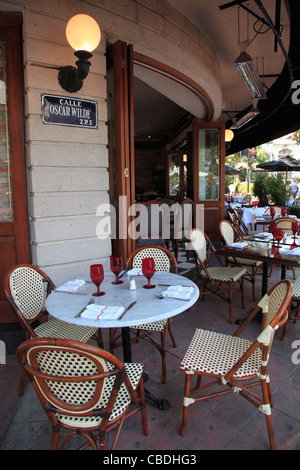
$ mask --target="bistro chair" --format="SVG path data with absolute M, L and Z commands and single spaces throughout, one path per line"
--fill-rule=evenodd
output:
M 172 318 L 151 323 L 139 325 L 140 326 L 131 326 L 130 331 L 135 330 L 134 337 L 131 339 L 137 342 L 143 338 L 147 339 L 157 348 L 161 355 L 162 365 L 162 383 L 167 383 L 166 356 L 166 341 L 167 331 L 169 332 L 173 346 L 173 347 L 177 347 L 176 341 L 171 326 Z M 127 261 L 126 268 L 142 268 L 142 259 L 150 257 L 154 258 L 156 271 L 168 272 L 172 271 L 176 273 L 177 271 L 177 261 L 173 254 L 166 248 L 156 245 L 149 247 L 141 247 L 133 252 Z M 110 328 L 110 351 L 113 355 L 115 348 L 122 344 L 117 342 L 121 335 L 116 335 L 117 329 Z M 160 342 L 156 341 L 152 336 L 157 333 L 160 333 Z
M 266 215 L 270 215 L 270 208 L 273 207 L 275 210 L 275 215 L 281 215 L 282 208 L 283 209 L 285 210 L 288 215 L 290 211 L 290 209 L 289 208 L 281 206 L 280 206 L 271 206 L 267 208 L 264 213 Z
M 76 325 L 69 324 L 60 320 L 52 318 L 48 321 L 48 313 L 44 307 L 45 299 L 55 288 L 55 286 L 49 277 L 40 269 L 32 265 L 23 264 L 13 267 L 6 273 L 4 281 L 4 287 L 6 298 L 14 311 L 23 330 L 24 330 L 26 339 L 38 337 L 49 337 L 70 339 L 78 341 L 86 342 L 97 334 L 97 340 L 100 347 L 102 344 L 102 337 L 100 329 Z M 19 390 L 19 395 L 23 395 L 25 374 L 22 373 Z
M 111 354 L 95 346 L 71 340 L 48 338 L 33 338 L 22 343 L 17 350 L 17 357 L 24 370 L 30 378 L 31 383 L 50 421 L 52 427 L 51 450 L 58 449 L 60 442 L 60 428 L 66 429 L 68 432 L 59 449 L 63 449 L 71 436 L 81 435 L 87 440 L 79 449 L 84 449 L 90 445 L 93 449 L 107 450 L 107 444 L 106 439 L 107 433 L 118 426 L 115 438 L 112 445 L 114 451 L 125 420 L 138 411 L 141 411 L 144 435 L 148 435 L 148 429 L 143 382 L 143 364 L 135 363 L 124 364 Z
M 278 228 L 282 228 L 287 235 L 292 235 L 293 233 L 291 226 L 292 228 L 292 223 L 295 222 L 295 219 L 291 217 L 281 217 L 277 219 L 274 219 L 272 222 L 274 225 L 275 223 Z M 270 270 L 269 277 L 271 277 L 274 269 L 274 264 L 272 264 Z M 292 267 L 294 280 L 295 278 L 296 280 L 296 274 L 295 267 Z
M 295 279 L 297 280 L 292 281 L 293 285 L 293 295 L 290 309 L 289 318 L 290 319 L 295 323 L 296 323 L 296 321 L 300 319 L 300 279 Z M 282 341 L 283 339 L 284 341 L 289 321 L 288 323 L 287 321 L 284 326 L 283 331 L 281 338 Z
M 235 392 L 255 406 L 266 416 L 267 425 L 271 449 L 275 449 L 275 441 L 271 413 L 271 407 L 273 403 L 270 382 L 267 367 L 275 330 L 286 322 L 293 289 L 291 281 L 287 280 L 282 280 L 269 291 L 252 311 L 244 323 L 232 336 L 225 334 L 205 330 L 197 329 L 182 361 L 180 369 L 185 372 L 185 382 L 182 423 L 179 433 L 184 436 L 187 425 L 189 407 L 201 400 L 210 399 Z M 239 337 L 244 329 L 257 314 L 261 308 L 263 312 L 262 327 L 261 333 L 253 342 Z M 196 388 L 191 392 L 191 380 L 193 375 L 197 376 Z M 262 397 L 252 391 L 253 387 L 261 385 Z M 214 392 L 207 393 L 209 387 L 216 387 Z M 205 384 L 201 385 L 201 380 L 205 375 Z
M 197 276 L 197 285 L 199 286 L 200 282 L 203 281 L 202 289 L 199 287 L 202 300 L 204 300 L 204 295 L 208 293 L 214 293 L 228 302 L 229 306 L 229 319 L 231 323 L 233 322 L 232 311 L 232 300 L 234 288 L 237 282 L 240 284 L 242 306 L 244 309 L 244 276 L 246 272 L 246 269 L 238 266 L 234 267 L 229 267 L 225 266 L 220 257 L 216 252 L 215 248 L 204 232 L 199 229 L 193 229 L 190 233 L 190 239 L 194 252 Z M 220 265 L 216 267 L 209 267 L 209 261 L 211 252 L 215 255 Z M 223 288 L 224 283 L 229 288 L 227 289 Z
M 262 261 L 257 261 L 245 258 L 241 256 L 237 257 L 232 256 L 228 256 L 226 259 L 226 266 L 228 263 L 232 266 L 237 266 L 249 268 L 251 269 L 251 273 L 247 270 L 244 277 L 246 281 L 247 280 L 252 283 L 252 296 L 254 301 L 256 300 L 255 291 L 255 287 L 256 275 L 258 267 L 262 266 Z M 241 240 L 243 239 L 236 230 L 236 229 L 229 221 L 224 220 L 219 223 L 220 231 L 224 245 L 227 246 L 233 243 L 237 240 Z

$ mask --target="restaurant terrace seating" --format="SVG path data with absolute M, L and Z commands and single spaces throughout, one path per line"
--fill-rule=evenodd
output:
M 113 429 L 118 427 L 111 449 L 114 450 L 125 420 L 137 412 L 141 410 L 143 433 L 148 436 L 148 428 L 143 381 L 143 364 L 135 363 L 124 364 L 111 354 L 95 346 L 77 341 L 51 338 L 33 338 L 22 343 L 17 350 L 17 357 L 24 370 L 29 375 L 31 383 L 52 425 L 51 450 L 58 449 L 60 442 L 60 428 L 69 431 L 59 449 L 63 449 L 71 436 L 82 435 L 86 440 L 79 449 L 90 446 L 95 450 L 107 450 L 106 435 Z
M 131 326 L 131 331 L 136 329 L 136 334 L 133 339 L 136 342 L 143 338 L 149 339 L 153 345 L 157 348 L 161 355 L 162 365 L 162 382 L 167 383 L 166 356 L 166 341 L 167 331 L 169 331 L 173 347 L 177 347 L 174 335 L 171 327 L 172 319 L 171 317 L 170 319 L 162 320 L 152 323 L 145 324 L 137 326 Z M 165 272 L 177 272 L 177 261 L 173 254 L 165 247 L 153 245 L 155 246 L 141 247 L 134 251 L 128 259 L 126 263 L 126 268 L 142 268 L 142 260 L 149 257 L 153 258 L 155 262 L 155 270 Z M 122 336 L 117 334 L 117 329 L 110 328 L 110 352 L 113 354 L 115 348 L 122 344 L 116 341 Z M 156 341 L 153 337 L 154 333 L 160 333 L 160 342 Z
M 255 291 L 255 287 L 256 275 L 258 267 L 262 266 L 262 261 L 258 261 L 241 257 L 228 256 L 226 259 L 226 264 L 230 264 L 232 266 L 238 266 L 242 267 L 251 268 L 251 272 L 247 271 L 245 274 L 244 278 L 252 283 L 252 295 L 254 302 L 256 298 Z M 237 240 L 241 240 L 243 239 L 237 231 L 236 228 L 229 222 L 224 220 L 219 223 L 220 231 L 224 244 L 228 246 L 233 243 Z
M 293 323 L 297 323 L 295 322 L 300 319 L 300 279 L 295 279 L 297 280 L 292 281 L 293 285 L 293 294 L 290 311 L 289 317 L 292 319 Z M 281 340 L 284 340 L 288 326 L 289 321 L 288 323 L 287 321 L 284 326 L 282 335 Z
M 295 219 L 291 217 L 279 217 L 281 218 L 274 219 L 272 223 L 277 225 L 275 226 L 283 229 L 286 234 L 287 235 L 291 235 L 293 234 L 292 227 L 293 222 L 295 222 Z M 271 277 L 273 272 L 274 266 L 274 264 L 272 264 L 269 275 L 269 277 Z M 296 280 L 296 274 L 295 267 L 292 267 L 294 280 L 295 278 Z
M 183 413 L 180 434 L 184 435 L 187 427 L 189 408 L 204 399 L 211 399 L 236 392 L 259 410 L 266 418 L 269 440 L 271 450 L 276 448 L 271 412 L 273 404 L 269 375 L 267 367 L 270 355 L 275 330 L 285 323 L 288 317 L 288 311 L 292 296 L 293 288 L 291 281 L 287 280 L 282 280 L 273 287 L 261 300 L 243 324 L 232 336 L 212 331 L 197 329 L 182 361 L 180 368 L 185 374 L 185 384 L 183 406 Z M 256 315 L 262 308 L 263 314 L 261 332 L 254 341 L 242 338 L 241 334 L 249 323 Z M 196 387 L 191 390 L 191 381 L 194 376 L 198 377 Z M 261 396 L 253 391 L 253 387 L 261 386 Z M 209 394 L 208 391 L 209 387 L 214 387 Z M 255 434 L 255 427 L 250 430 Z M 200 383 L 204 377 L 204 384 Z
M 200 295 L 204 301 L 204 294 L 214 293 L 228 302 L 229 306 L 229 321 L 233 323 L 232 308 L 232 299 L 234 288 L 237 282 L 240 284 L 242 306 L 244 309 L 244 276 L 246 272 L 246 268 L 240 267 L 226 267 L 223 262 L 216 252 L 214 246 L 204 232 L 199 229 L 192 229 L 190 233 L 190 239 L 194 252 L 197 275 L 197 284 L 200 290 Z M 214 254 L 219 262 L 219 266 L 213 267 L 209 267 L 209 260 L 211 251 Z M 229 288 L 224 290 L 223 284 Z M 202 280 L 202 286 L 199 285 Z
M 74 325 L 52 318 L 48 321 L 48 313 L 44 308 L 45 299 L 55 287 L 50 278 L 40 269 L 33 265 L 16 265 L 7 272 L 4 281 L 4 288 L 7 300 L 16 314 L 27 339 L 37 337 L 49 337 L 70 339 L 85 342 L 87 342 L 92 336 L 97 334 L 97 340 L 100 347 L 102 344 L 102 338 L 100 329 L 83 326 Z M 22 372 L 19 390 L 19 395 L 23 394 L 25 376 Z M 40 325 L 36 323 L 41 320 Z

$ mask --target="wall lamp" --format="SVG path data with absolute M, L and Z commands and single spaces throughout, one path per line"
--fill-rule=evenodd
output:
M 267 98 L 264 88 L 263 84 L 259 76 L 253 61 L 251 57 L 245 50 L 241 50 L 241 52 L 235 61 L 235 65 L 242 78 L 250 93 L 253 99 L 263 99 Z M 238 43 L 240 50 L 245 46 L 246 41 Z
M 233 124 L 230 128 L 231 129 L 238 129 L 243 126 L 250 121 L 260 113 L 259 109 L 257 107 L 257 101 L 259 100 L 253 100 L 253 104 L 249 111 L 245 114 Z
M 231 142 L 233 140 L 234 136 L 234 132 L 230 129 L 226 129 L 225 132 L 225 142 Z
M 76 62 L 77 68 L 72 66 L 67 66 L 59 68 L 58 80 L 62 88 L 67 91 L 73 93 L 79 91 L 83 85 L 83 81 L 87 76 L 89 72 L 89 68 L 91 64 L 89 60 L 92 56 L 92 52 L 99 45 L 101 38 L 101 31 L 97 22 L 90 16 L 83 14 L 79 14 L 72 17 L 68 22 L 66 28 L 66 34 L 67 40 L 71 47 L 75 50 L 74 54 L 78 59 Z

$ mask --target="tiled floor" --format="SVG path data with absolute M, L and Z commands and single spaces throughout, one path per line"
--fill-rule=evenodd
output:
M 149 343 L 133 344 L 132 353 L 134 361 L 144 362 L 149 379 L 145 387 L 158 397 L 168 399 L 172 406 L 167 410 L 162 412 L 148 403 L 147 408 L 149 428 L 149 437 L 142 434 L 140 415 L 136 415 L 125 423 L 117 446 L 117 450 L 173 450 L 182 451 L 205 450 L 268 450 L 269 444 L 264 415 L 237 394 L 213 400 L 205 401 L 192 405 L 187 430 L 183 438 L 178 432 L 181 421 L 184 375 L 178 368 L 196 327 L 232 334 L 238 325 L 228 323 L 228 304 L 215 296 L 208 296 L 203 303 L 200 299 L 191 310 L 174 318 L 173 327 L 178 347 L 173 349 L 169 338 L 167 358 L 168 384 L 161 385 L 161 376 L 160 355 Z M 8 354 L 6 365 L 0 365 L 0 450 L 37 449 L 48 449 L 50 441 L 50 425 L 29 383 L 23 397 L 18 397 L 17 392 L 19 381 L 20 367 L 17 363 L 14 354 Z M 300 362 L 300 355 L 292 346 L 294 341 L 299 339 L 300 322 L 295 324 L 289 322 L 286 338 L 281 342 L 281 331 L 276 332 L 269 367 L 274 403 L 272 412 L 277 448 L 283 450 L 298 450 L 300 446 L 300 364 L 293 364 L 292 357 L 294 352 L 294 362 Z M 246 287 L 246 310 L 241 310 L 239 293 L 234 296 L 233 309 L 235 319 L 245 317 L 254 305 L 247 282 Z M 189 277 L 195 276 L 192 267 L 183 257 L 179 272 Z M 250 327 L 249 336 L 250 340 L 258 334 L 260 326 L 256 320 Z M 270 286 L 279 279 L 281 269 L 277 269 L 270 281 Z M 257 290 L 257 298 L 260 298 L 261 277 L 258 277 Z M 288 270 L 287 277 L 292 278 L 292 272 Z M 77 437 L 72 443 L 71 448 L 76 444 Z M 122 354 L 119 349 L 116 354 Z

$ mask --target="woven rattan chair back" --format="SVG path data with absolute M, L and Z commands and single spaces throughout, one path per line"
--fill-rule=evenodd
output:
M 143 392 L 140 399 L 135 391 L 141 380 L 143 369 L 142 364 L 136 364 L 136 373 L 132 367 L 133 373 L 130 381 L 123 364 L 116 357 L 101 349 L 88 344 L 70 340 L 43 338 L 35 338 L 22 343 L 17 350 L 17 356 L 19 361 L 31 377 L 31 382 L 52 424 L 52 428 L 57 430 L 59 426 L 65 427 L 72 430 L 83 434 L 91 445 L 96 448 L 95 444 L 87 432 L 98 428 L 100 448 L 106 449 L 105 435 L 111 426 L 119 423 L 129 407 L 131 402 L 138 404 L 144 401 Z M 57 447 L 58 441 L 53 435 L 52 448 Z M 67 439 L 63 443 L 64 448 Z
M 204 232 L 199 229 L 193 229 L 190 233 L 190 240 L 194 250 L 195 251 L 197 255 L 204 264 L 208 262 L 209 256 L 209 247 L 208 240 Z
M 291 217 L 281 217 L 279 218 L 274 220 L 273 223 L 275 223 L 278 228 L 282 228 L 286 233 L 287 235 L 291 235 L 293 234 L 292 227 L 292 223 L 295 222 L 295 219 Z
M 228 245 L 235 242 L 235 234 L 236 232 L 234 226 L 229 222 L 225 220 L 224 220 L 220 222 L 220 231 L 224 241 L 226 245 Z
M 9 270 L 6 274 L 4 280 L 4 290 L 8 301 L 17 315 L 19 320 L 29 337 L 36 336 L 30 325 L 37 318 L 44 313 L 44 302 L 46 297 L 55 286 L 51 280 L 43 271 L 36 267 L 31 265 L 17 265 Z
M 35 269 L 28 266 L 21 266 L 15 268 L 11 273 L 9 277 L 9 286 L 11 295 L 19 309 L 27 320 L 33 320 L 42 310 L 45 298 L 43 275 Z
M 133 268 L 142 268 L 142 260 L 149 257 L 153 258 L 155 263 L 155 271 L 170 272 L 171 268 L 175 271 L 177 271 L 177 261 L 173 254 L 166 248 L 161 246 L 154 246 L 149 246 L 141 247 L 134 251 L 134 253 L 129 257 L 127 261 L 126 266 L 130 266 Z
M 281 215 L 281 210 L 283 209 L 287 210 L 286 208 L 279 206 L 270 206 L 272 207 L 268 207 L 265 211 L 264 214 L 266 215 L 270 215 L 270 208 L 273 207 L 275 211 L 276 216 L 277 215 Z

